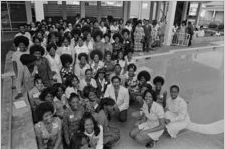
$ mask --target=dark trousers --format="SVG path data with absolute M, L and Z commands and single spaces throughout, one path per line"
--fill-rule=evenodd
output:
M 124 110 L 120 112 L 119 111 L 118 118 L 120 122 L 124 122 L 127 121 L 127 110 Z

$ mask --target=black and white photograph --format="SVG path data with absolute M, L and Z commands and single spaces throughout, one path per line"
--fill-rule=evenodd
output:
M 61 1 L 30 0 L 26 1 L 1 1 L 1 149 L 224 149 L 224 0 L 198 1 L 149 1 L 145 0 L 119 1 L 81 1 L 73 0 Z

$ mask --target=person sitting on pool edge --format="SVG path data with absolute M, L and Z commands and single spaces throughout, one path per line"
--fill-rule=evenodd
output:
M 129 105 L 129 94 L 128 89 L 122 86 L 121 83 L 121 78 L 117 76 L 113 76 L 111 80 L 112 84 L 108 85 L 107 89 L 106 89 L 104 97 L 109 97 L 113 99 L 116 103 L 115 107 L 114 108 L 118 115 L 118 117 L 119 121 L 123 122 L 127 121 L 127 112 Z
M 170 88 L 170 93 L 171 97 L 166 101 L 166 108 L 165 117 L 166 129 L 168 133 L 172 138 L 176 138 L 176 137 L 179 132 L 180 131 L 187 127 L 187 126 L 190 121 L 190 119 L 187 110 L 187 104 L 184 99 L 179 96 L 179 87 L 176 85 L 172 85 Z

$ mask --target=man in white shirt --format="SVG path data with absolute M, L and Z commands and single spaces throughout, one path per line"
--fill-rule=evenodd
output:
M 112 84 L 108 85 L 108 86 L 105 93 L 104 97 L 109 97 L 113 99 L 116 103 L 115 107 L 114 108 L 117 113 L 118 113 L 118 117 L 119 121 L 123 122 L 127 121 L 127 112 L 129 105 L 129 94 L 128 89 L 123 87 L 120 83 L 121 81 L 120 77 L 116 76 L 113 76 L 111 80 Z

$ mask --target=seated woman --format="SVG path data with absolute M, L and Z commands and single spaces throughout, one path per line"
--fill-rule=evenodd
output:
M 76 133 L 78 134 L 74 134 L 71 139 L 70 142 L 70 147 L 68 148 L 73 149 L 88 149 L 90 148 L 89 141 L 89 137 L 83 133 Z
M 30 54 L 36 57 L 36 61 L 35 63 L 37 67 L 38 73 L 42 79 L 43 83 L 46 86 L 44 87 L 49 87 L 53 85 L 53 74 L 50 67 L 48 60 L 44 57 L 43 56 L 45 52 L 44 48 L 42 46 L 38 45 L 35 45 L 30 47 Z
M 111 119 L 110 115 L 114 112 L 113 110 L 115 103 L 115 101 L 113 99 L 109 98 L 102 98 L 100 102 L 93 115 L 96 120 L 100 124 L 103 126 L 103 137 L 104 148 L 107 149 L 112 148 L 113 144 L 115 144 L 118 140 L 119 142 L 120 136 L 120 130 L 117 128 L 110 125 L 109 122 Z
M 47 55 L 45 56 L 49 62 L 51 70 L 53 73 L 53 79 L 56 80 L 57 83 L 62 83 L 62 80 L 60 75 L 60 71 L 62 67 L 61 60 L 60 61 L 60 56 L 57 54 L 56 53 L 57 46 L 56 45 L 52 43 L 52 44 L 47 45 Z
M 153 101 L 153 94 L 151 90 L 146 90 L 144 94 L 144 103 L 142 107 L 140 112 L 136 112 L 136 118 L 137 116 L 140 120 L 136 123 L 136 127 L 130 132 L 130 137 L 137 141 L 138 142 L 144 144 L 146 144 L 146 147 L 152 148 L 154 145 L 154 141 L 157 141 L 162 134 L 163 134 L 165 126 L 164 119 L 164 111 L 161 105 Z
M 54 109 L 53 105 L 52 104 L 48 102 L 44 102 L 39 105 L 37 109 L 37 112 L 39 120 L 38 123 L 36 123 L 34 127 L 37 139 L 38 147 L 40 149 L 61 149 L 63 148 L 62 143 L 62 135 L 61 137 L 62 131 L 62 124 L 61 120 L 57 117 L 53 117 Z
M 74 50 L 76 55 L 75 62 L 74 64 L 79 64 L 79 59 L 78 58 L 79 54 L 83 53 L 88 54 L 89 54 L 89 52 L 88 47 L 84 44 L 85 38 L 86 37 L 80 36 L 79 36 L 78 40 L 78 44 L 75 48 Z
M 77 79 L 81 80 L 85 78 L 85 71 L 86 69 L 90 69 L 90 65 L 88 63 L 88 55 L 85 53 L 80 53 L 78 56 L 79 63 L 76 64 L 74 68 L 74 74 L 79 78 Z
M 35 75 L 34 82 L 34 87 L 28 92 L 29 100 L 32 112 L 33 118 L 34 123 L 36 123 L 38 119 L 37 120 L 37 115 L 35 115 L 35 112 L 37 107 L 41 102 L 39 98 L 39 97 L 41 93 L 44 88 L 44 86 L 42 82 L 42 79 L 39 77 L 41 76 Z
M 67 108 L 64 114 L 63 121 L 63 135 L 65 140 L 66 146 L 67 148 L 71 143 L 70 143 L 72 136 L 76 134 L 78 130 L 79 126 L 79 123 L 83 115 L 84 111 L 83 107 L 79 104 L 80 100 L 78 95 L 72 92 L 68 100 L 69 104 L 70 107 Z
M 67 98 L 65 96 L 64 91 L 65 93 L 65 88 L 63 84 L 59 83 L 55 83 L 57 84 L 54 84 L 52 88 L 54 89 L 54 96 L 53 101 L 55 105 L 56 113 L 55 115 L 61 119 L 62 119 L 66 108 L 70 106 L 68 106 Z
M 84 107 L 86 112 L 91 112 L 91 113 L 95 112 L 96 108 L 97 108 L 99 103 L 100 103 L 100 96 L 99 96 L 97 91 L 96 88 L 92 87 L 94 86 L 89 85 L 87 86 L 85 86 L 83 90 L 83 98 L 84 98 L 82 102 L 82 103 Z
M 80 124 L 79 129 L 81 133 L 83 133 L 89 137 L 89 144 L 91 149 L 103 149 L 103 127 L 97 123 L 97 122 L 91 114 L 91 113 L 86 112 L 83 116 L 80 122 Z
M 187 127 L 187 126 L 190 121 L 190 119 L 187 110 L 187 104 L 184 99 L 179 96 L 179 87 L 176 85 L 172 85 L 170 88 L 170 95 L 171 97 L 167 99 L 166 104 L 165 120 L 166 126 L 167 131 L 172 138 L 176 138 L 176 137 L 179 132 L 180 131 Z
M 123 39 L 121 35 L 119 34 L 121 33 L 115 33 L 113 36 L 113 40 L 115 41 L 112 45 L 113 47 L 112 60 L 117 60 L 118 58 L 118 54 L 121 50 L 122 51 L 123 46 L 122 42 L 123 44 Z
M 115 110 L 118 116 L 119 121 L 123 122 L 127 121 L 127 112 L 129 105 L 129 94 L 128 89 L 124 88 L 125 87 L 121 86 L 121 78 L 117 76 L 113 76 L 111 80 L 112 84 L 108 85 L 107 89 L 106 89 L 104 97 L 109 97 L 113 99 L 116 103 L 115 108 Z
M 118 54 L 118 59 L 116 60 L 116 64 L 120 64 L 121 68 L 122 68 L 121 73 L 123 76 L 126 72 L 126 60 L 125 62 L 123 51 L 119 51 Z
M 69 76 L 73 75 L 73 71 L 72 62 L 73 61 L 71 56 L 67 54 L 64 54 L 60 56 L 61 61 L 62 63 L 62 67 L 60 71 L 60 74 L 62 79 L 62 83 L 65 83 L 66 77 Z
M 74 55 L 74 50 L 73 46 L 70 45 L 71 41 L 72 40 L 68 37 L 64 36 L 61 41 L 62 44 L 61 47 L 60 46 L 56 52 L 59 56 L 64 55 L 62 54 L 67 54 L 71 56 L 73 61 L 71 62 L 74 62 L 75 58 L 74 59 L 75 53 Z
M 132 95 L 135 101 L 136 101 L 140 104 L 142 105 L 143 103 L 143 98 L 142 98 L 145 91 L 149 89 L 150 90 L 152 90 L 152 86 L 147 82 L 150 81 L 151 77 L 149 73 L 150 72 L 145 71 L 141 71 L 137 76 L 138 82 L 138 84 L 134 91 Z
M 95 88 L 97 88 L 97 84 L 96 81 L 91 77 L 93 76 L 92 71 L 91 69 L 86 69 L 85 74 L 85 78 L 81 80 L 80 85 L 80 90 L 82 91 L 83 90 L 85 86 L 90 85 L 94 87 Z
M 163 77 L 159 76 L 157 76 L 153 79 L 153 83 L 155 87 L 154 89 L 156 98 L 155 98 L 157 103 L 161 104 L 163 107 L 164 109 L 166 106 L 166 101 L 167 93 L 166 91 L 162 89 L 163 84 L 164 86 L 164 81 Z
M 107 74 L 110 74 L 114 71 L 115 63 L 111 58 L 112 53 L 108 51 L 106 52 L 105 53 L 104 67 L 105 69 Z
M 112 48 L 113 50 L 112 44 L 110 42 L 110 34 L 106 34 L 108 33 L 104 34 L 104 42 L 105 40 L 104 45 L 104 54 L 108 51 L 112 53 Z
M 104 62 L 102 61 L 103 57 L 103 53 L 102 55 L 101 51 L 97 50 L 93 50 L 90 54 L 90 58 L 91 58 L 93 62 L 90 64 L 92 65 L 90 65 L 93 72 L 93 76 L 95 76 L 98 70 L 104 67 Z
M 76 75 L 70 75 L 72 76 L 68 76 L 66 79 L 65 84 L 66 88 L 65 93 L 66 98 L 69 99 L 71 93 L 75 93 L 79 95 L 81 94 L 80 86 L 79 84 L 79 80 Z
M 93 32 L 93 38 L 94 40 L 93 49 L 96 50 L 100 51 L 102 54 L 103 56 L 104 54 L 104 44 L 101 40 L 103 36 L 103 33 L 99 30 L 97 30 Z
M 134 96 L 133 98 L 134 94 L 132 94 L 136 92 L 136 89 L 135 89 L 138 83 L 136 74 L 135 73 L 137 68 L 135 64 L 129 64 L 127 68 L 128 68 L 128 72 L 124 75 L 124 79 L 123 84 L 126 88 L 128 88 L 130 96 L 130 100 L 132 101 L 134 100 Z
M 101 97 L 99 98 L 103 97 L 108 84 L 110 83 L 105 79 L 106 73 L 105 75 L 105 71 L 102 67 L 102 69 L 99 69 L 97 73 L 95 78 L 97 85 L 97 89 L 98 95 Z

